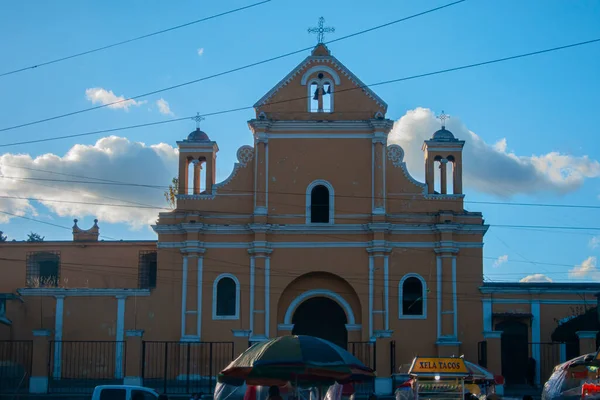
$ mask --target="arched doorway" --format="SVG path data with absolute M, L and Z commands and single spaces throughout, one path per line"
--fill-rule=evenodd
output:
M 347 348 L 348 336 L 346 327 L 347 321 L 347 317 L 345 312 L 341 306 L 335 301 L 326 297 L 313 297 L 306 300 L 299 305 L 294 312 L 292 319 L 293 326 L 292 335 L 310 335 L 328 340 L 343 348 Z
M 528 325 L 522 321 L 514 320 L 507 320 L 496 324 L 495 330 L 503 332 L 501 338 L 501 351 L 502 375 L 505 379 L 507 385 L 517 385 L 527 383 L 527 372 L 529 356 Z

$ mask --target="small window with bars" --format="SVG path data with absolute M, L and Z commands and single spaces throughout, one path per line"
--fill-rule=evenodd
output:
M 143 289 L 151 289 L 156 288 L 157 278 L 157 251 L 140 251 L 139 255 L 138 278 L 138 288 Z
M 60 282 L 60 251 L 45 251 L 43 252 L 28 252 L 27 254 L 26 283 L 27 287 L 58 287 Z

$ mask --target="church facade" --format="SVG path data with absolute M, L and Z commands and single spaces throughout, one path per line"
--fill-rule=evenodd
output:
M 492 284 L 483 282 L 483 239 L 488 229 L 481 213 L 464 210 L 462 173 L 462 149 L 469 145 L 442 126 L 423 144 L 425 182 L 415 181 L 407 170 L 402 147 L 386 143 L 394 122 L 386 118 L 387 104 L 321 44 L 255 104 L 256 117 L 248 122 L 253 141 L 237 150 L 237 161 L 229 178 L 216 183 L 217 142 L 198 128 L 179 143 L 178 197 L 174 211 L 161 213 L 154 227 L 158 241 L 112 242 L 98 241 L 98 225 L 84 231 L 75 224 L 73 242 L 0 243 L 3 256 L 0 284 L 5 312 L 0 341 L 31 343 L 34 361 L 28 387 L 40 393 L 85 370 L 87 375 L 147 384 L 152 380 L 186 381 L 211 376 L 251 343 L 283 335 L 302 334 L 320 336 L 349 349 L 378 371 L 375 392 L 392 393 L 392 377 L 417 356 L 459 356 L 483 364 L 512 384 L 524 383 L 524 367 L 530 358 L 536 361 L 535 381 L 542 384 L 551 365 L 565 359 L 569 354 L 595 348 L 595 331 L 580 332 L 576 346 L 552 341 L 552 335 L 561 319 L 567 319 L 580 307 L 595 307 L 600 284 Z M 84 369 L 65 365 L 87 343 L 107 343 L 103 360 L 79 360 Z M 188 350 L 196 344 L 211 350 L 208 362 L 204 350 L 196 356 Z M 210 362 L 204 372 L 192 372 L 189 366 Z M 220 352 L 221 364 L 213 365 L 213 351 Z

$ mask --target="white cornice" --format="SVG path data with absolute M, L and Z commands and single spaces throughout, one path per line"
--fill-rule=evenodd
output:
M 102 288 L 74 288 L 70 289 L 66 288 L 21 288 L 16 291 L 22 296 L 53 296 L 76 297 L 129 297 L 133 296 L 137 297 L 150 296 L 150 290 L 144 289 L 124 289 Z
M 262 243 L 260 251 L 264 251 L 264 249 L 307 248 L 369 248 L 375 246 L 380 249 L 385 249 L 380 251 L 389 251 L 390 248 L 421 248 L 442 249 L 447 252 L 449 249 L 472 248 L 483 248 L 483 242 L 421 242 L 417 241 L 411 242 L 389 241 L 353 241 L 332 242 L 314 241 L 296 242 L 270 241 Z M 193 248 L 195 252 L 199 252 L 199 249 L 253 249 L 257 246 L 255 242 L 249 241 L 247 242 L 195 242 Z M 175 248 L 182 249 L 190 249 L 190 242 L 160 242 L 157 248 L 162 248 L 171 249 Z
M 600 292 L 600 283 L 512 283 L 499 283 L 486 283 L 478 289 L 484 294 L 586 294 L 595 295 Z M 590 299 L 590 302 L 596 302 L 596 299 Z M 493 302 L 497 301 L 495 298 Z

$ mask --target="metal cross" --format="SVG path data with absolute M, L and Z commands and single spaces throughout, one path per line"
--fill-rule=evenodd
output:
M 316 33 L 317 35 L 318 44 L 322 44 L 324 41 L 324 34 L 327 33 L 331 33 L 335 32 L 335 28 L 333 27 L 324 27 L 324 17 L 320 17 L 319 20 L 318 27 L 309 28 L 307 33 Z
M 445 128 L 445 121 L 450 118 L 450 116 L 444 113 L 443 109 L 442 112 L 438 117 L 438 118 L 441 122 L 442 126 L 442 128 Z
M 196 121 L 196 128 L 199 129 L 200 129 L 200 122 L 206 119 L 200 115 L 198 111 L 196 116 L 191 118 L 192 120 Z

